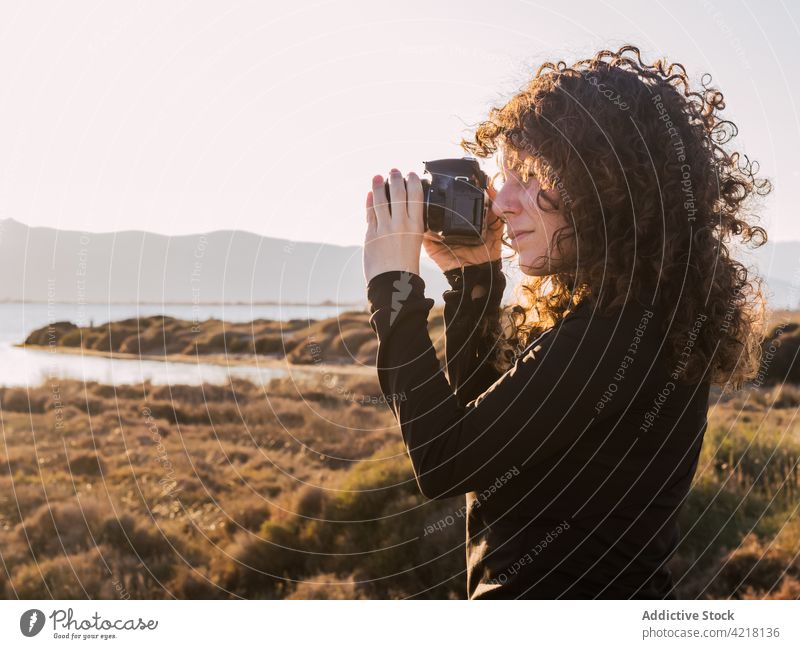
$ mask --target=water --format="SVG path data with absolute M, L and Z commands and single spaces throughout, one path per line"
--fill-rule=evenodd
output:
M 57 352 L 46 349 L 24 349 L 13 345 L 23 342 L 29 333 L 52 322 L 64 320 L 83 325 L 99 325 L 111 321 L 162 314 L 186 320 L 215 318 L 231 322 L 249 322 L 255 319 L 323 319 L 356 307 L 293 305 L 260 305 L 124 304 L 92 304 L 80 305 L 69 303 L 0 303 L 0 386 L 36 386 L 54 377 L 114 384 L 137 384 L 149 379 L 154 384 L 178 384 L 225 383 L 231 375 L 264 384 L 272 378 L 290 375 L 309 376 L 319 372 L 318 368 L 294 366 L 284 363 L 276 367 L 273 360 L 269 364 L 241 365 L 232 360 L 231 365 L 214 365 L 200 362 L 188 363 L 160 360 L 122 359 Z

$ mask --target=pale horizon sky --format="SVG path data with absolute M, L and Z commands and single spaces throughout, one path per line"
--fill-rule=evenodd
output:
M 800 219 L 793 218 L 800 194 L 800 122 L 796 44 L 800 38 L 800 9 L 785 2 L 577 2 L 558 4 L 519 1 L 440 3 L 296 2 L 129 2 L 0 3 L 0 139 L 3 143 L 0 176 L 0 216 L 28 224 L 98 232 L 137 229 L 175 235 L 234 228 L 292 240 L 360 246 L 365 230 L 363 202 L 373 175 L 397 168 L 422 172 L 422 160 L 463 155 L 457 143 L 492 105 L 501 105 L 545 60 L 564 57 L 568 61 L 628 42 L 641 46 L 646 58 L 664 56 L 684 64 L 695 80 L 709 72 L 726 97 L 726 114 L 740 129 L 736 148 L 756 159 L 776 187 L 761 212 L 772 241 L 800 240 Z

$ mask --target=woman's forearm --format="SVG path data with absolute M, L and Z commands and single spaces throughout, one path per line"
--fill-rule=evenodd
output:
M 502 298 L 506 283 L 502 270 L 502 261 L 498 260 L 483 264 L 454 269 L 444 273 L 452 289 L 444 292 L 445 357 L 448 380 L 456 395 L 460 404 L 464 405 L 475 398 L 503 374 L 493 363 L 499 342 L 497 334 Z

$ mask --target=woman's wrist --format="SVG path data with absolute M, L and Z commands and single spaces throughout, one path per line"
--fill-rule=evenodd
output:
M 502 260 L 498 259 L 477 264 L 473 264 L 461 266 L 444 271 L 445 278 L 447 279 L 453 290 L 460 290 L 466 286 L 471 288 L 477 284 L 484 284 L 488 290 L 492 284 L 502 282 L 505 289 L 505 278 L 502 272 Z
M 456 299 L 460 302 L 464 301 L 469 304 L 469 310 L 478 318 L 482 320 L 493 320 L 500 314 L 502 300 L 506 285 L 506 279 L 502 267 L 502 259 L 464 267 L 447 271 L 445 275 L 451 287 L 450 299 Z M 458 293 L 461 297 L 455 298 Z

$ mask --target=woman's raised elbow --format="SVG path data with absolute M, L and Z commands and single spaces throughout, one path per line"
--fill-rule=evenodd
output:
M 435 471 L 425 473 L 417 473 L 416 479 L 419 489 L 423 496 L 431 500 L 441 500 L 468 493 L 469 489 L 453 483 L 453 481 L 443 476 L 436 475 Z
M 460 477 L 463 473 L 463 468 L 452 456 L 452 450 L 429 444 L 419 447 L 409 446 L 409 454 L 412 461 L 415 476 L 420 492 L 427 498 L 433 500 L 440 500 L 467 493 L 472 490 L 467 481 Z

